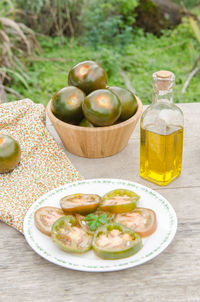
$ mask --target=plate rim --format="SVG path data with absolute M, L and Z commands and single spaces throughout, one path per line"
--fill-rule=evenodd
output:
M 176 212 L 168 200 L 156 191 L 148 187 L 136 182 L 128 180 L 115 178 L 91 178 L 82 180 L 70 182 L 56 188 L 55 188 L 39 197 L 31 206 L 26 213 L 24 218 L 23 229 L 25 238 L 27 242 L 34 252 L 44 259 L 50 262 L 60 266 L 66 268 L 79 271 L 92 272 L 109 272 L 122 270 L 134 267 L 145 263 L 151 260 L 156 257 L 160 254 L 170 245 L 174 238 L 176 233 L 178 224 Z M 67 262 L 54 257 L 38 245 L 35 241 L 30 232 L 29 226 L 33 218 L 35 209 L 41 206 L 40 204 L 45 202 L 45 198 L 46 199 L 51 196 L 56 194 L 60 191 L 64 190 L 68 187 L 73 187 L 77 186 L 81 184 L 90 184 L 87 182 L 98 183 L 115 183 L 119 182 L 123 185 L 128 185 L 137 187 L 157 197 L 161 203 L 164 203 L 165 207 L 167 207 L 168 211 L 171 215 L 171 229 L 167 234 L 167 238 L 162 241 L 159 246 L 141 259 L 137 261 L 128 261 L 129 257 L 124 259 L 125 263 L 113 265 L 111 267 L 107 265 L 105 267 L 101 265 L 91 265 L 75 264 L 71 262 L 65 263 Z M 107 259 L 105 262 L 109 263 Z M 173 224 L 172 222 L 173 217 Z

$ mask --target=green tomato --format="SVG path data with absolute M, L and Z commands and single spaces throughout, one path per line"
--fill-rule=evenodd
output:
M 92 246 L 94 251 L 100 258 L 109 260 L 120 259 L 125 258 L 131 256 L 139 251 L 142 247 L 142 241 L 140 235 L 135 232 L 131 229 L 121 224 L 111 223 L 98 228 L 94 234 Z
M 20 160 L 21 156 L 21 151 L 19 143 L 12 137 L 7 135 L 1 134 L 0 135 L 0 173 L 6 173 L 11 171 L 16 167 Z
M 96 194 L 92 194 L 76 193 L 77 194 L 68 195 L 61 198 L 60 203 L 62 210 L 67 214 L 80 214 L 85 215 L 94 212 L 97 208 L 101 200 L 101 198 L 100 196 Z
M 119 98 L 114 94 L 110 91 L 106 89 L 100 89 L 93 92 L 86 97 L 82 105 L 83 112 L 86 119 L 96 126 L 108 126 L 113 124 L 119 117 L 121 113 L 121 104 Z
M 68 215 L 68 216 L 64 216 L 56 220 L 53 225 L 51 231 L 51 237 L 54 243 L 63 250 L 67 252 L 79 253 L 83 253 L 88 251 L 91 248 L 92 244 L 92 235 L 85 230 L 79 226 L 78 222 L 73 215 Z
M 83 61 L 76 65 L 69 71 L 68 78 L 68 84 L 79 88 L 85 92 L 87 94 L 88 94 L 95 90 L 100 89 L 106 88 L 107 82 L 107 75 L 105 70 L 97 63 L 93 61 Z
M 93 124 L 89 122 L 86 118 L 83 118 L 79 124 L 79 126 L 85 127 L 89 127 L 93 128 L 95 126 Z
M 110 91 L 117 95 L 118 98 L 120 99 L 122 107 L 121 112 L 121 114 L 119 118 L 119 121 L 124 121 L 128 119 L 132 116 L 134 115 L 137 110 L 138 105 L 137 102 L 135 95 L 130 91 L 127 89 L 119 87 L 113 86 L 108 88 Z
M 52 98 L 51 107 L 52 113 L 59 119 L 65 122 L 70 123 L 79 123 L 83 117 L 82 106 L 83 101 L 85 96 L 84 92 L 77 88 L 72 86 L 68 86 L 61 89 L 57 92 L 56 92 Z
M 137 201 L 138 201 L 140 197 L 134 192 L 129 190 L 123 189 L 118 189 L 111 191 L 104 195 L 100 204 L 99 208 L 104 211 L 107 211 L 111 213 L 122 213 L 129 212 L 135 209 L 137 205 Z

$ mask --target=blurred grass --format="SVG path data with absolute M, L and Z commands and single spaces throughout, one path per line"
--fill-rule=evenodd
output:
M 120 69 L 124 69 L 138 95 L 145 104 L 151 103 L 152 95 L 152 73 L 158 70 L 165 69 L 169 70 L 175 73 L 176 77 L 176 84 L 174 96 L 175 103 L 184 102 L 200 102 L 200 72 L 193 78 L 188 87 L 185 94 L 181 93 L 182 88 L 193 66 L 195 60 L 198 56 L 200 52 L 200 45 L 195 37 L 187 20 L 186 20 L 175 29 L 167 31 L 159 38 L 150 34 L 145 35 L 142 31 L 138 29 L 132 38 L 131 42 L 123 47 L 114 47 L 111 45 L 99 45 L 95 49 L 90 46 L 86 46 L 80 45 L 76 39 L 62 38 L 39 37 L 39 41 L 43 50 L 37 57 L 37 61 L 28 59 L 27 70 L 29 89 L 25 87 L 16 79 L 12 84 L 12 88 L 16 90 L 23 96 L 31 99 L 37 103 L 43 103 L 45 106 L 49 100 L 56 91 L 67 85 L 67 75 L 71 67 L 81 61 L 86 60 L 95 60 L 101 63 L 106 70 L 109 78 L 108 84 L 126 87 L 120 73 Z M 64 61 L 52 61 L 60 58 Z M 9 96 L 9 100 L 12 101 L 13 97 Z

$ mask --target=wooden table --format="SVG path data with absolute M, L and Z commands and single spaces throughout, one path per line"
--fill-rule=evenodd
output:
M 200 302 L 200 296 L 200 117 L 200 103 L 194 104 L 180 104 L 184 113 L 185 121 L 183 167 L 181 176 L 166 187 L 159 187 L 140 178 L 139 173 L 139 124 L 134 132 L 128 145 L 122 152 L 112 157 L 101 159 L 89 159 L 78 157 L 67 152 L 68 157 L 85 178 L 97 178 L 101 177 L 120 178 L 138 182 L 154 189 L 163 195 L 172 205 L 177 213 L 178 221 L 178 229 L 175 238 L 169 247 L 157 257 L 143 265 L 122 271 L 106 273 L 89 273 L 70 270 L 60 267 L 48 262 L 36 254 L 29 246 L 22 235 L 4 223 L 0 223 L 0 302 L 15 301 L 25 302 L 32 301 L 42 302 L 55 301 L 76 302 L 111 301 L 120 302 L 124 301 L 143 302 Z M 49 121 L 47 127 L 59 143 L 61 143 Z

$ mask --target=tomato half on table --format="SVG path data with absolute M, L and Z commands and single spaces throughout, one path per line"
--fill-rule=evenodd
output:
M 101 200 L 101 197 L 98 195 L 94 194 L 90 194 L 76 193 L 78 194 L 74 194 L 63 197 L 60 201 L 60 205 L 63 211 L 68 214 L 79 214 L 86 215 L 95 211 L 97 208 Z
M 157 227 L 157 221 L 155 212 L 153 210 L 146 208 L 136 208 L 136 209 L 129 213 L 127 213 L 115 215 L 114 220 L 115 222 L 123 224 L 132 229 L 143 237 L 145 237 L 149 236 L 155 232 Z
M 79 253 L 83 253 L 88 251 L 91 248 L 92 244 L 92 235 L 85 230 L 83 228 L 79 227 L 77 220 L 72 215 L 68 215 L 60 218 L 53 224 L 52 228 L 51 235 L 53 242 L 63 250 L 67 252 Z
M 11 171 L 16 167 L 20 160 L 21 156 L 21 149 L 19 143 L 12 137 L 8 135 L 0 134 L 0 173 L 6 173 Z
M 51 236 L 51 228 L 54 222 L 59 218 L 65 215 L 63 211 L 60 209 L 55 207 L 45 206 L 46 207 L 42 207 L 37 210 L 36 211 L 34 215 L 34 221 L 36 226 L 39 230 L 40 231 L 46 235 Z
M 129 190 L 123 189 L 117 189 L 112 191 L 111 191 L 106 194 L 102 197 L 102 201 L 100 205 L 100 209 L 104 211 L 107 211 L 113 213 L 120 213 L 129 212 L 136 208 L 137 202 L 138 201 L 140 197 L 134 192 Z
M 93 242 L 93 249 L 97 256 L 104 259 L 109 259 L 109 260 L 125 258 L 133 255 L 139 251 L 142 247 L 142 242 L 141 237 L 137 233 L 123 225 L 115 223 L 111 223 L 98 228 L 94 235 Z

